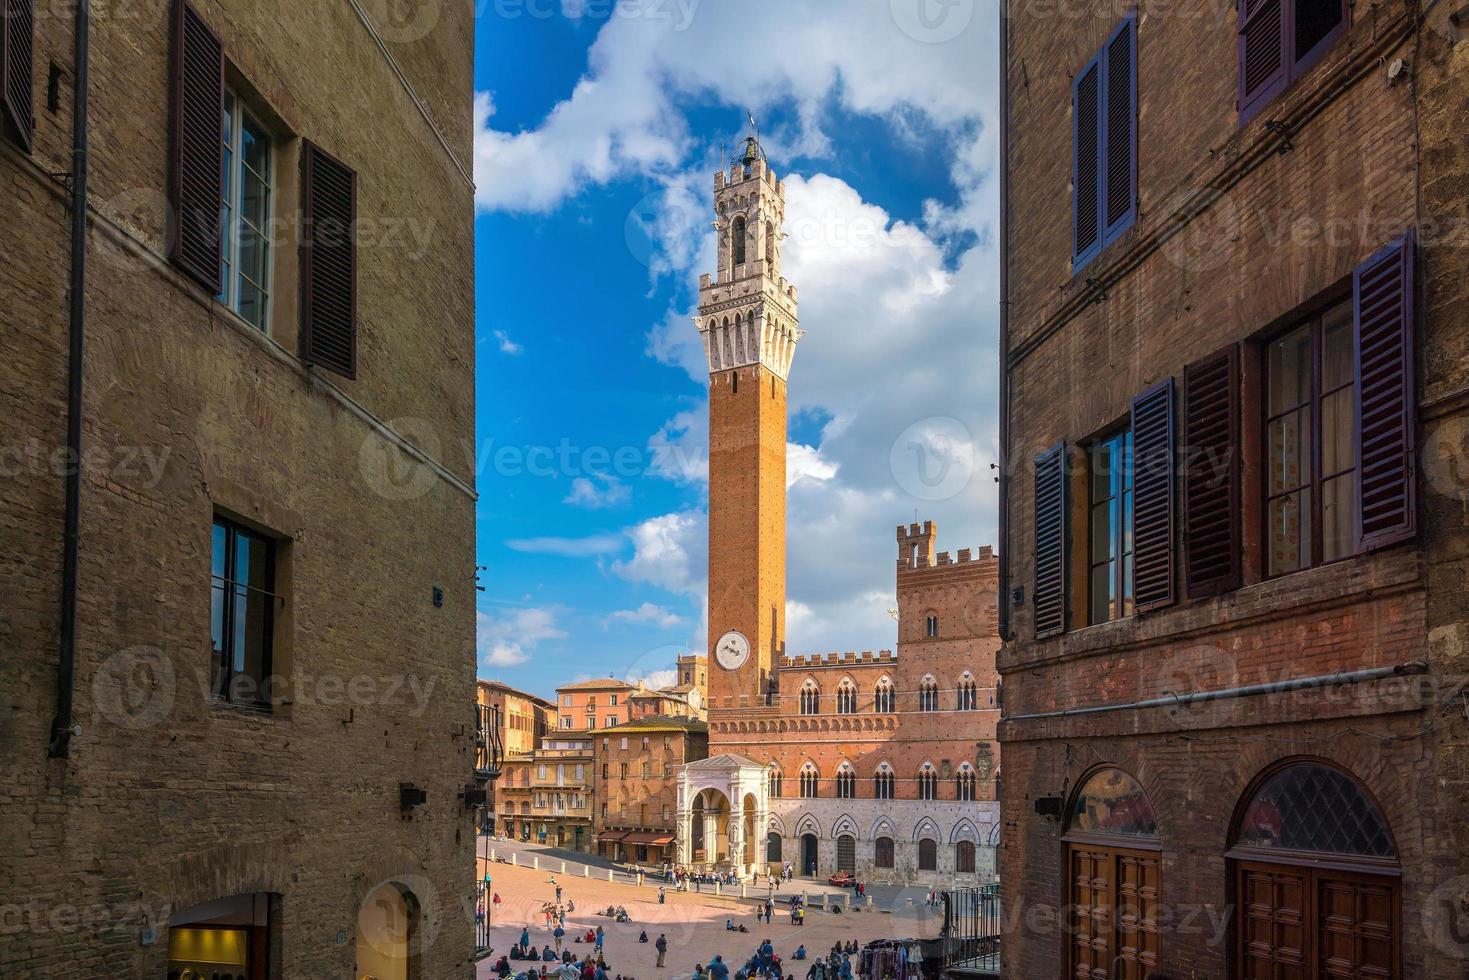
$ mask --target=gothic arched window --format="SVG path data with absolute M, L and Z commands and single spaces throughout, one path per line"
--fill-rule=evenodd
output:
M 894 775 L 890 766 L 883 762 L 874 777 L 874 795 L 876 799 L 894 800 Z
M 778 769 L 773 768 L 769 771 L 768 778 L 768 793 L 771 798 L 780 798 L 782 794 L 782 776 Z
M 737 265 L 745 264 L 746 259 L 746 221 L 744 216 L 736 216 L 732 222 L 731 231 L 731 244 L 732 264 Z
M 925 676 L 920 685 L 919 696 L 919 710 L 926 712 L 939 710 L 939 690 L 936 680 L 931 676 Z
M 857 690 L 851 679 L 843 679 L 836 694 L 836 713 L 855 713 L 857 709 Z
M 890 678 L 884 677 L 879 680 L 874 692 L 874 711 L 881 713 L 890 713 L 895 711 L 895 690 Z
M 802 769 L 799 776 L 800 788 L 800 794 L 802 798 L 816 798 L 818 795 L 819 774 L 813 764 L 808 761 Z
M 801 715 L 814 715 L 819 713 L 820 703 L 820 695 L 819 688 L 813 680 L 808 679 L 802 687 L 799 693 L 799 709 Z
M 967 710 L 976 710 L 978 705 L 977 692 L 977 686 L 971 675 L 966 671 L 960 678 L 957 691 L 957 709 L 962 711 Z
M 843 799 L 854 799 L 856 795 L 856 779 L 855 772 L 849 764 L 844 762 L 837 772 L 836 781 L 837 797 Z
M 976 777 L 974 771 L 968 762 L 964 762 L 961 766 L 956 776 L 956 798 L 960 801 L 971 802 L 975 800 Z
M 922 800 L 937 800 L 937 774 L 933 767 L 930 763 L 925 763 L 918 775 L 918 785 L 919 791 L 918 798 Z

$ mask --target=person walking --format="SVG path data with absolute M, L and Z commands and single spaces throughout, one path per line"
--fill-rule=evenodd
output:
M 711 980 L 729 980 L 729 971 L 727 966 L 723 961 L 721 955 L 716 954 L 710 963 L 708 968 L 708 972 Z
M 661 884 L 657 891 L 658 902 L 660 905 L 666 903 L 666 896 L 665 889 Z
M 668 943 L 665 934 L 660 933 L 654 945 L 657 953 L 656 967 L 662 969 L 665 965 L 665 959 Z
M 561 953 L 563 940 L 565 935 L 565 931 L 562 925 L 558 924 L 553 931 L 553 936 L 555 943 L 556 950 L 558 955 Z
M 526 949 L 530 947 L 530 939 L 528 929 L 526 926 L 521 932 L 519 944 L 522 949 Z

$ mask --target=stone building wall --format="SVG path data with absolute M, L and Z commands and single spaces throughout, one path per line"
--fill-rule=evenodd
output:
M 473 817 L 459 798 L 474 769 L 472 187 L 469 180 L 472 46 L 469 8 L 436 4 L 421 33 L 383 38 L 402 78 L 350 4 L 303 10 L 278 0 L 200 1 L 198 11 L 221 36 L 231 75 L 279 138 L 277 216 L 296 214 L 300 140 L 311 138 L 358 172 L 358 371 L 356 381 L 309 370 L 297 356 L 297 227 L 288 219 L 276 230 L 275 304 L 269 337 L 227 312 L 165 262 L 170 3 L 130 5 L 94 24 L 91 51 L 91 166 L 86 371 L 75 720 L 80 729 L 65 760 L 46 756 L 56 702 L 63 476 L 53 454 L 65 445 L 68 235 L 67 198 L 52 174 L 69 170 L 73 44 L 70 8 L 37 19 L 34 59 L 36 147 L 29 157 L 0 139 L 0 323 L 8 342 L 0 371 L 0 442 L 16 465 L 0 497 L 0 634 L 5 635 L 0 877 L 22 885 L 28 906 L 21 928 L 0 935 L 0 975 L 165 977 L 171 913 L 230 895 L 270 893 L 274 976 L 353 976 L 359 906 L 384 881 L 413 892 L 420 914 L 424 976 L 472 977 Z M 261 715 L 209 702 L 211 519 L 219 512 L 277 536 L 282 606 L 276 620 L 277 710 Z M 61 68 L 60 108 L 45 106 L 49 65 Z M 400 782 L 426 790 L 424 805 L 400 810 Z M 426 119 L 403 82 L 422 96 Z
M 999 658 L 1006 698 L 1000 735 L 1006 762 L 1000 861 L 1005 900 L 1056 913 L 1071 874 L 1061 863 L 1066 820 L 1037 814 L 1036 805 L 1067 801 L 1090 769 L 1116 765 L 1140 781 L 1158 815 L 1161 887 L 1171 915 L 1193 912 L 1192 926 L 1165 933 L 1159 970 L 1172 977 L 1228 976 L 1236 902 L 1226 850 L 1234 818 L 1250 783 L 1270 765 L 1299 756 L 1326 760 L 1353 775 L 1379 803 L 1395 837 L 1401 872 L 1402 976 L 1457 977 L 1465 950 L 1443 917 L 1466 897 L 1462 800 L 1465 726 L 1440 713 L 1465 671 L 1465 459 L 1466 362 L 1465 156 L 1446 126 L 1465 111 L 1466 37 L 1438 10 L 1419 28 L 1409 7 L 1351 8 L 1349 29 L 1314 68 L 1244 126 L 1237 117 L 1238 35 L 1234 10 L 1189 4 L 1172 16 L 1139 17 L 1137 30 L 1138 220 L 1083 270 L 1071 272 L 1072 77 L 1109 37 L 1121 12 L 1102 7 L 1075 17 L 1012 4 L 1009 34 L 1009 522 L 1002 545 L 1012 559 L 1000 595 L 1011 603 L 1012 634 Z M 1132 397 L 1235 340 L 1243 343 L 1245 484 L 1242 589 L 1105 624 L 1086 627 L 1081 580 L 1071 577 L 1069 632 L 1043 641 L 1034 638 L 1034 458 L 1064 439 L 1073 448 L 1125 421 Z M 1418 308 L 1419 531 L 1409 543 L 1270 580 L 1263 575 L 1259 493 L 1259 340 L 1317 300 L 1349 294 L 1352 269 L 1409 227 L 1418 230 L 1421 295 Z M 1016 716 L 1418 662 L 1426 662 L 1430 678 L 1075 717 L 1016 720 Z M 1006 918 L 1005 970 L 1014 977 L 1059 975 L 1072 935 L 1053 917 Z M 1073 508 L 1068 549 L 1085 559 L 1085 514 Z

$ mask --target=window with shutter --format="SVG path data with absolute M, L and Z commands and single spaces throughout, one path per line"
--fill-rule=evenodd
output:
M 1133 547 L 1135 608 L 1140 612 L 1167 606 L 1175 600 L 1174 545 L 1174 492 L 1175 470 L 1174 433 L 1174 383 L 1170 377 L 1134 399 L 1131 410 L 1133 445 Z
M 1104 247 L 1132 226 L 1136 212 L 1136 18 L 1131 14 L 1122 21 L 1102 48 L 1078 74 L 1073 84 L 1074 173 L 1074 222 L 1073 271 L 1081 269 Z
M 1189 598 L 1198 598 L 1239 588 L 1241 573 L 1241 485 L 1239 367 L 1237 346 L 1233 345 L 1185 368 L 1182 420 L 1184 577 Z
M 1239 69 L 1238 106 L 1241 126 L 1248 121 L 1264 106 L 1304 73 L 1344 32 L 1347 22 L 1344 0 L 1239 0 Z
M 0 0 L 0 14 L 4 15 L 0 28 L 0 111 L 6 132 L 28 153 L 32 149 L 34 122 L 32 103 L 33 95 L 34 0 Z
M 1035 460 L 1034 489 L 1035 508 L 1034 525 L 1034 575 L 1033 598 L 1035 637 L 1041 638 L 1062 633 L 1065 628 L 1066 589 L 1065 584 L 1066 483 L 1065 446 L 1061 443 Z
M 170 186 L 171 221 L 169 255 L 175 265 L 214 294 L 221 291 L 221 245 L 222 159 L 221 122 L 224 111 L 223 49 L 217 36 L 187 2 L 177 0 L 175 6 L 171 89 Z
M 1359 538 L 1362 548 L 1377 548 L 1410 539 L 1417 529 L 1414 463 L 1416 436 L 1414 352 L 1414 242 L 1411 232 L 1378 252 L 1356 270 L 1353 277 L 1356 362 Z
M 302 357 L 309 362 L 349 378 L 355 378 L 356 357 L 355 286 L 356 173 L 314 144 L 308 142 L 303 145 L 302 222 Z

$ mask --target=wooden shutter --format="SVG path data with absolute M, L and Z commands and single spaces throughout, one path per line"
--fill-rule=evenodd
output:
M 27 152 L 32 151 L 34 120 L 32 104 L 33 93 L 34 0 L 0 0 L 0 13 L 4 14 L 0 27 L 0 113 L 3 117 L 4 127 Z
M 1101 244 L 1100 104 L 1101 100 L 1101 64 L 1094 60 L 1075 80 L 1073 92 L 1074 153 L 1074 266 L 1078 268 L 1093 256 Z
M 311 142 L 303 145 L 302 354 L 304 360 L 349 378 L 355 378 L 356 354 L 355 287 L 356 279 L 355 256 L 356 173 Z
M 1414 364 L 1414 242 L 1410 232 L 1370 258 L 1354 272 L 1354 298 L 1357 398 L 1357 429 L 1360 542 L 1365 549 L 1381 547 L 1412 538 L 1416 528 L 1415 460 L 1416 427 Z
M 220 292 L 222 176 L 223 50 L 219 39 L 186 1 L 175 0 L 171 92 L 170 175 L 171 226 L 169 236 L 169 255 L 175 265 L 214 294 Z
M 1183 513 L 1184 573 L 1187 595 L 1192 599 L 1238 589 L 1241 575 L 1241 490 L 1239 364 L 1237 345 L 1231 345 L 1185 368 L 1182 416 Z
M 1239 15 L 1240 29 L 1238 45 L 1239 69 L 1239 85 L 1238 104 L 1241 123 L 1249 120 L 1262 106 L 1281 92 L 1288 82 L 1289 56 L 1287 49 L 1286 15 L 1290 8 L 1290 0 L 1239 0 Z
M 1134 505 L 1133 522 L 1134 568 L 1134 593 L 1137 612 L 1141 612 L 1170 605 L 1175 601 L 1174 534 L 1174 383 L 1170 378 L 1154 386 L 1134 400 L 1131 407 Z
M 1035 636 L 1040 638 L 1062 633 L 1065 627 L 1066 573 L 1065 556 L 1066 508 L 1066 453 L 1064 443 L 1043 454 L 1035 460 L 1034 575 L 1033 600 Z
M 1105 105 L 1103 139 L 1105 150 L 1105 213 L 1106 241 L 1110 241 L 1130 225 L 1135 210 L 1136 126 L 1136 24 L 1134 15 L 1125 18 L 1105 48 Z

